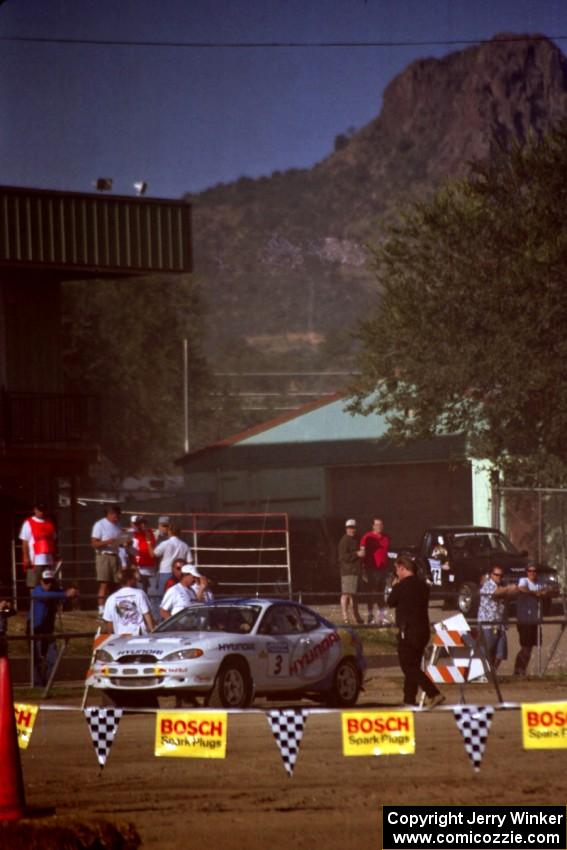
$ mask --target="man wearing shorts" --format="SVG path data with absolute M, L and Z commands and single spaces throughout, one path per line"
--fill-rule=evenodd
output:
M 384 606 L 385 602 L 384 593 L 387 579 L 390 573 L 388 555 L 390 544 L 390 537 L 383 532 L 384 526 L 382 519 L 374 517 L 372 530 L 364 534 L 361 541 L 361 553 L 364 560 L 364 571 L 362 576 L 369 594 L 367 598 L 368 612 L 368 623 L 381 622 L 385 620 L 387 616 Z M 375 604 L 377 608 L 377 618 L 374 617 L 373 611 Z
M 103 613 L 104 605 L 110 589 L 121 581 L 121 571 L 119 557 L 119 546 L 125 539 L 125 534 L 119 522 L 121 512 L 118 505 L 106 505 L 105 516 L 94 524 L 91 535 L 91 544 L 95 552 L 95 561 L 96 577 L 99 583 L 97 600 L 99 616 Z
M 506 600 L 517 593 L 516 585 L 502 586 L 503 571 L 502 567 L 495 565 L 480 588 L 480 598 L 477 618 L 487 658 L 492 666 L 497 669 L 501 662 L 507 658 L 508 648 L 507 641 Z
M 352 609 L 353 617 L 357 623 L 363 623 L 358 611 L 357 594 L 361 568 L 361 559 L 359 553 L 359 546 L 356 523 L 355 519 L 347 519 L 345 526 L 345 533 L 339 543 L 338 556 L 341 578 L 341 611 L 344 623 L 349 623 L 349 610 Z
M 553 589 L 543 587 L 538 580 L 536 564 L 528 564 L 525 577 L 520 578 L 518 585 L 517 612 L 517 626 L 519 637 L 520 649 L 515 660 L 514 675 L 522 676 L 526 675 L 533 647 L 537 645 L 541 646 L 541 622 L 543 615 L 542 603 L 544 598 L 553 595 Z
M 56 531 L 54 523 L 47 517 L 45 503 L 38 501 L 33 507 L 33 515 L 27 518 L 22 525 L 19 537 L 22 543 L 22 558 L 26 581 L 26 586 L 31 590 L 39 584 L 42 571 L 53 567 L 56 555 Z

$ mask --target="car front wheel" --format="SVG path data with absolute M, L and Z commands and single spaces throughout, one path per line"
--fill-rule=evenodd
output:
M 208 705 L 213 707 L 236 708 L 244 708 L 249 706 L 252 700 L 252 682 L 245 662 L 237 660 L 224 662 L 217 675 L 213 688 L 206 701 Z
M 326 702 L 330 707 L 350 707 L 355 705 L 358 699 L 361 687 L 361 678 L 360 673 L 355 663 L 352 659 L 342 659 L 336 669 L 333 681 L 333 686 L 327 695 Z

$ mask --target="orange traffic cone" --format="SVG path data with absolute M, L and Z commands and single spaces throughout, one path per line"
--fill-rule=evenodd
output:
M 16 820 L 23 817 L 25 808 L 24 789 L 13 701 L 12 689 L 8 657 L 0 655 L 0 821 L 7 820 Z

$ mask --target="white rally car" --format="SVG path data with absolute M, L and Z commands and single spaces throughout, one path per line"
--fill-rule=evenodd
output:
M 103 690 L 115 705 L 156 705 L 159 695 L 202 696 L 206 705 L 239 708 L 250 705 L 255 696 L 286 699 L 306 696 L 329 705 L 349 707 L 355 704 L 361 689 L 366 665 L 358 636 L 348 628 L 337 628 L 309 608 L 291 601 L 258 599 L 254 598 L 193 605 L 167 620 L 150 634 L 139 636 L 109 636 L 98 648 L 87 681 L 90 686 Z

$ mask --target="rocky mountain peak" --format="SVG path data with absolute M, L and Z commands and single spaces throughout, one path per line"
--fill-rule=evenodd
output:
M 312 169 L 295 170 L 256 180 L 243 179 L 205 192 L 193 198 L 196 271 L 204 278 L 213 314 L 231 315 L 230 323 L 223 322 L 223 332 L 256 338 L 271 333 L 329 334 L 334 328 L 352 325 L 367 308 L 373 291 L 372 276 L 365 264 L 366 245 L 380 238 L 380 221 L 413 199 L 429 195 L 444 182 L 467 172 L 470 161 L 488 156 L 495 145 L 509 145 L 512 140 L 524 141 L 530 133 L 541 134 L 567 112 L 567 61 L 560 49 L 544 36 L 521 36 L 503 33 L 489 41 L 445 56 L 414 61 L 386 87 L 380 114 L 358 132 L 342 138 L 340 147 Z M 213 318 L 217 334 L 220 324 Z

